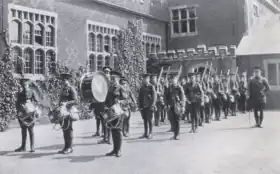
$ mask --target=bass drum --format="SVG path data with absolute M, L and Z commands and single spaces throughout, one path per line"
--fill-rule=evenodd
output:
M 82 100 L 88 102 L 94 102 L 96 103 L 105 102 L 106 98 L 109 88 L 109 81 L 105 74 L 101 72 L 96 72 L 92 73 L 83 75 L 80 81 L 80 87 L 79 85 L 80 95 Z

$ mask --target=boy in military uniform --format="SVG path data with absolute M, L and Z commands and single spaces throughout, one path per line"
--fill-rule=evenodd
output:
M 161 115 L 163 111 L 164 107 L 164 90 L 161 84 L 159 83 L 158 82 L 157 76 L 156 74 L 152 74 L 151 77 L 151 84 L 154 85 L 155 89 L 157 93 L 156 112 L 155 110 L 154 115 L 154 124 L 155 126 L 159 126 L 160 118 Z
M 115 71 L 111 71 L 111 81 L 112 83 L 107 96 L 106 99 L 105 104 L 106 108 L 104 109 L 108 109 L 110 108 L 114 105 L 118 103 L 122 104 L 126 99 L 125 95 L 122 91 L 120 83 L 121 74 L 120 73 Z M 116 126 L 111 129 L 113 144 L 113 150 L 105 155 L 108 156 L 114 156 L 119 157 L 121 156 L 122 136 L 122 131 L 123 115 L 120 115 L 118 119 L 114 120 L 112 124 L 116 124 L 114 125 Z M 119 124 L 121 125 L 116 125 Z
M 26 113 L 27 115 L 25 108 L 24 110 L 24 105 L 27 103 L 31 103 L 34 107 L 39 100 L 38 95 L 31 87 L 30 89 L 30 79 L 24 78 L 23 78 L 19 80 L 21 81 L 20 82 L 22 89 L 18 94 L 16 104 L 17 113 L 19 122 L 21 128 L 22 144 L 19 148 L 14 151 L 17 152 L 22 152 L 26 151 L 26 147 L 27 131 L 29 132 L 30 142 L 30 152 L 35 152 L 34 143 L 34 128 L 35 124 L 34 120 L 35 118 L 33 117 L 34 115 L 25 120 L 24 121 L 20 119 L 21 116 L 25 117 Z M 30 125 L 25 124 L 24 122 L 30 122 Z
M 102 125 L 101 129 L 103 133 L 106 132 L 106 133 L 108 132 L 103 130 L 105 130 L 105 127 L 104 122 L 101 115 L 104 111 L 104 107 L 105 107 L 104 103 L 102 103 L 92 102 L 89 107 L 89 110 L 93 110 L 94 112 L 96 123 L 96 133 L 93 135 L 91 136 L 95 137 L 99 137 L 100 135 L 100 125 Z M 112 68 L 108 67 L 103 67 L 103 72 L 110 81 L 110 73 L 112 70 Z M 103 138 L 104 136 L 104 141 L 102 141 L 102 143 L 105 142 L 103 143 L 109 142 L 109 138 L 108 140 L 104 133 Z M 101 143 L 101 141 L 99 142 Z
M 190 133 L 196 133 L 198 127 L 199 121 L 199 111 L 201 106 L 204 105 L 204 94 L 201 86 L 196 80 L 196 78 L 195 73 L 189 73 L 190 80 L 190 84 L 187 86 L 186 93 L 186 97 L 188 104 L 188 108 L 190 112 L 191 118 L 191 128 Z
M 213 103 L 215 116 L 215 120 L 219 121 L 221 116 L 221 112 L 223 105 L 224 91 L 223 93 L 222 83 L 218 75 L 216 73 L 213 85 L 213 91 L 215 95 L 215 97 L 213 99 Z
M 128 137 L 129 133 L 130 125 L 130 121 L 131 113 L 133 108 L 130 107 L 135 107 L 137 103 L 134 95 L 131 90 L 129 86 L 128 81 L 125 77 L 121 77 L 120 81 L 121 89 L 121 95 L 123 96 L 124 100 L 123 107 L 122 107 L 126 113 L 124 118 L 123 127 L 123 136 Z
M 229 88 L 230 86 L 230 94 L 233 98 L 231 102 L 230 100 L 230 106 L 231 114 L 232 116 L 236 116 L 238 101 L 238 99 L 240 95 L 238 89 L 239 88 L 238 85 L 237 81 L 235 77 L 235 75 L 236 74 L 232 73 L 230 75 Z
M 200 105 L 199 112 L 199 126 L 201 126 L 202 128 L 204 120 L 205 116 L 205 106 L 203 102 L 203 105 Z M 204 83 L 204 79 L 202 79 L 201 74 L 202 73 L 197 72 L 196 75 L 196 80 L 198 84 L 200 84 L 201 87 L 203 91 L 204 94 L 206 90 L 206 84 Z
M 67 110 L 71 110 L 72 107 L 77 104 L 78 97 L 77 94 L 75 87 L 74 87 L 71 85 L 69 80 L 72 78 L 72 75 L 67 73 L 62 73 L 60 77 L 61 77 L 63 87 L 61 92 L 60 95 L 59 103 L 61 107 L 63 104 L 67 104 L 66 105 Z M 67 116 L 66 116 L 63 121 L 60 122 L 63 131 L 64 143 L 65 141 L 65 146 L 61 151 L 57 152 L 63 154 L 68 154 L 73 152 L 73 147 L 72 149 L 73 141 L 73 121 L 75 121 L 78 119 L 73 117 L 72 118 L 71 114 Z
M 185 111 L 185 105 L 186 101 L 185 100 L 185 96 L 183 88 L 179 83 L 178 85 L 178 76 L 176 75 L 172 77 L 172 83 L 169 88 L 167 94 L 168 109 L 169 111 L 172 126 L 174 130 L 174 136 L 170 138 L 173 140 L 179 140 L 180 124 L 180 118 Z
M 240 112 L 245 113 L 246 111 L 247 105 L 246 107 L 247 103 L 248 93 L 247 82 L 246 77 L 246 73 L 242 73 L 239 83 L 239 90 L 240 96 L 238 104 L 240 106 L 238 107 Z
M 261 129 L 264 116 L 264 110 L 266 102 L 266 97 L 265 93 L 269 91 L 270 89 L 267 79 L 261 76 L 261 71 L 260 67 L 254 67 L 253 72 L 254 76 L 253 77 L 250 81 L 248 86 L 249 94 L 249 100 L 251 108 L 254 110 L 254 114 L 256 123 L 255 127 L 260 127 Z M 260 112 L 260 114 L 257 113 Z
M 157 98 L 157 94 L 155 88 L 150 82 L 150 75 L 148 74 L 144 74 L 143 79 L 143 84 L 141 88 L 140 89 L 138 100 L 139 102 L 139 107 L 143 121 L 144 121 L 144 134 L 139 138 L 146 138 L 151 139 L 152 137 L 152 132 L 153 126 L 152 124 L 153 114 L 155 110 Z M 149 132 L 148 130 L 149 128 Z

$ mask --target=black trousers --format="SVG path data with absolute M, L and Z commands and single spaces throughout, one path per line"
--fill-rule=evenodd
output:
M 125 135 L 129 133 L 130 127 L 130 122 L 131 112 L 129 109 L 127 112 L 128 115 L 124 117 L 122 129 L 123 135 Z
M 255 104 L 254 105 L 254 109 L 253 107 L 255 120 L 256 121 L 256 125 L 257 125 L 261 126 L 263 121 L 264 115 L 264 113 L 265 103 L 260 102 Z M 259 111 L 259 115 L 258 113 Z
M 176 137 L 179 135 L 180 131 L 180 115 L 179 115 L 175 113 L 175 110 L 172 106 L 169 111 L 170 116 L 170 120 L 173 128 L 175 138 Z
M 231 102 L 230 105 L 231 114 L 232 116 L 236 116 L 237 108 L 237 101 L 233 101 L 235 102 Z
M 200 106 L 199 109 L 199 126 L 202 126 L 204 121 L 205 115 L 204 110 L 205 112 L 205 106 Z
M 200 103 L 196 102 L 194 102 L 188 105 L 188 107 L 190 112 L 191 120 L 191 127 L 194 132 L 197 128 L 199 123 L 199 117 Z
M 64 149 L 72 148 L 73 144 L 73 122 L 70 118 L 66 118 L 68 119 L 65 119 L 63 123 L 62 122 L 60 123 L 62 128 L 64 140 L 65 145 Z
M 241 94 L 241 96 L 240 96 L 238 104 L 239 105 L 238 109 L 239 107 L 239 111 L 244 113 L 246 111 L 247 107 L 246 96 Z
M 29 126 L 25 126 L 19 119 L 19 123 L 21 128 L 21 133 L 22 141 L 21 148 L 25 149 L 26 148 L 27 132 L 28 130 L 30 141 L 30 147 L 33 148 L 34 148 L 34 129 L 35 123 Z
M 111 134 L 109 129 L 106 127 L 106 123 L 103 117 L 101 117 L 101 122 L 103 133 L 104 133 L 103 140 L 106 141 L 110 142 L 110 138 Z
M 148 108 L 145 108 L 141 110 L 141 115 L 144 122 L 144 135 L 147 136 L 148 134 L 152 134 L 153 130 L 153 126 L 152 122 L 153 116 L 153 112 L 152 110 Z
M 204 109 L 205 115 L 205 122 L 208 123 L 210 122 L 211 112 L 212 105 L 209 101 L 209 103 L 205 103 Z
M 158 126 L 160 122 L 160 118 L 162 120 L 164 120 L 164 114 L 165 110 L 164 112 L 164 106 L 160 104 L 157 104 L 157 111 L 154 112 L 155 118 L 154 117 L 154 122 L 155 126 Z
M 122 137 L 121 128 L 119 129 L 113 129 L 111 130 L 112 134 L 113 146 L 113 152 L 117 152 L 121 151 L 122 141 Z
M 230 102 L 228 100 L 224 100 L 223 103 L 223 109 L 225 117 L 226 118 L 227 118 L 229 114 Z
M 216 120 L 220 120 L 222 110 L 222 106 L 223 104 L 222 99 L 218 97 L 219 98 L 214 99 L 213 102 L 214 114 L 215 112 L 215 118 Z

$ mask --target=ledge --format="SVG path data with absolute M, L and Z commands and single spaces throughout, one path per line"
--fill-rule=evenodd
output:
M 26 78 L 33 80 L 31 81 L 37 81 L 38 80 L 42 81 L 45 80 L 45 76 L 41 74 L 25 74 L 23 75 L 25 79 Z M 21 79 L 21 75 L 16 73 L 13 73 L 14 77 L 19 79 L 20 77 Z

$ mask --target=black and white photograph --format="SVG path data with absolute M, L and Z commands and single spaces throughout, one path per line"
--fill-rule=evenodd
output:
M 280 174 L 280 0 L 0 0 L 0 174 L 199 174 Z

